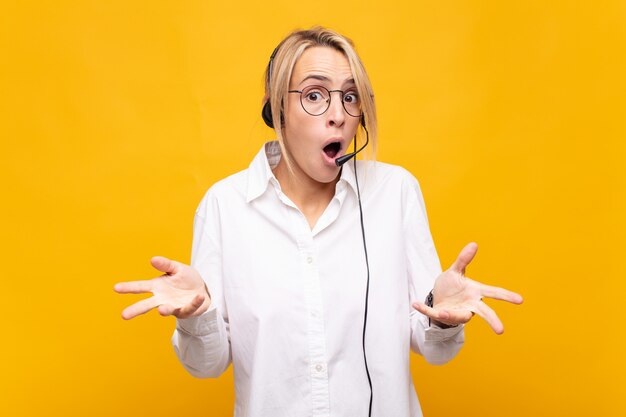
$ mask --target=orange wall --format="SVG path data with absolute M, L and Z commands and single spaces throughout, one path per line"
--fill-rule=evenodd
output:
M 448 267 L 465 242 L 478 241 L 481 250 L 469 270 L 469 276 L 518 291 L 527 299 L 523 306 L 496 305 L 507 331 L 497 338 L 483 321 L 475 320 L 467 329 L 467 343 L 459 357 L 444 367 L 431 367 L 415 355 L 411 366 L 426 416 L 625 416 L 626 363 L 621 356 L 626 347 L 620 336 L 624 320 L 626 208 L 626 7 L 622 1 L 575 2 L 571 1 L 407 1 L 403 3 L 363 1 L 253 2 L 227 4 L 208 1 L 115 1 L 4 2 L 0 9 L 0 160 L 3 274 L 0 303 L 3 308 L 0 414 L 10 416 L 168 416 L 172 413 L 219 416 L 232 415 L 233 392 L 231 372 L 216 380 L 195 380 L 178 363 L 169 342 L 174 323 L 153 313 L 125 323 L 119 312 L 139 296 L 119 296 L 112 291 L 113 282 L 153 277 L 149 257 L 160 254 L 188 262 L 194 209 L 205 191 L 214 181 L 246 167 L 263 142 L 273 136 L 260 119 L 263 71 L 275 44 L 292 29 L 320 23 L 353 37 L 373 80 L 379 110 L 380 134 L 379 160 L 403 165 L 420 178 L 442 263 Z

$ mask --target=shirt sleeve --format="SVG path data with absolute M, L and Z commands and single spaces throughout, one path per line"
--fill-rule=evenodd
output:
M 205 282 L 211 298 L 211 304 L 208 310 L 200 316 L 186 319 L 177 319 L 176 328 L 172 337 L 172 342 L 177 356 L 187 371 L 196 377 L 204 378 L 209 377 L 218 377 L 226 370 L 231 361 L 231 356 L 228 315 L 223 293 L 222 258 L 220 242 L 219 209 L 216 198 L 209 191 L 198 207 L 194 219 L 194 226 L 191 264 L 200 274 Z
M 425 206 L 419 183 L 408 171 L 403 188 L 404 229 L 409 285 L 409 302 L 424 301 L 427 295 L 434 286 L 434 282 L 442 270 L 429 228 Z M 427 362 L 434 364 L 443 364 L 454 358 L 461 348 L 464 342 L 464 334 L 463 325 L 444 329 L 429 324 L 428 318 L 411 307 L 409 316 L 411 331 L 411 349 L 415 352 L 423 355 Z

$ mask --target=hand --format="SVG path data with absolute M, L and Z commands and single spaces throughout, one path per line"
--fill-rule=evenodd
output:
M 153 257 L 151 261 L 152 266 L 165 274 L 151 280 L 118 283 L 114 287 L 115 291 L 122 294 L 129 293 L 137 294 L 151 292 L 153 296 L 138 302 L 126 308 L 122 313 L 122 317 L 127 320 L 149 311 L 158 306 L 158 312 L 163 316 L 173 315 L 178 318 L 185 318 L 198 316 L 206 311 L 210 305 L 211 300 L 205 284 L 199 273 L 190 266 L 162 257 Z
M 504 289 L 483 284 L 465 277 L 465 269 L 474 257 L 477 251 L 477 243 L 469 243 L 460 253 L 454 264 L 437 278 L 433 291 L 433 309 L 420 302 L 413 303 L 413 307 L 433 320 L 449 325 L 455 325 L 466 323 L 476 314 L 486 320 L 496 334 L 502 334 L 504 330 L 503 324 L 493 310 L 482 301 L 483 297 L 506 301 L 516 304 L 520 304 L 524 301 L 521 295 Z

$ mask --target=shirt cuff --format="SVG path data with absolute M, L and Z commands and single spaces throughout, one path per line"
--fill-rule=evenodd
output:
M 182 331 L 192 336 L 200 337 L 208 335 L 218 331 L 217 318 L 217 309 L 213 304 L 208 310 L 199 316 L 181 319 L 177 318 L 177 322 L 176 326 L 179 331 Z
M 438 326 L 433 322 L 428 320 L 430 319 L 426 316 L 421 314 L 420 320 L 425 330 L 425 341 L 445 341 L 454 337 L 464 329 L 464 323 L 457 326 L 446 328 L 445 329 Z
M 444 341 L 450 339 L 454 337 L 463 330 L 464 326 L 463 324 L 453 327 L 443 329 L 432 323 L 430 327 L 426 327 L 425 334 L 425 341 Z

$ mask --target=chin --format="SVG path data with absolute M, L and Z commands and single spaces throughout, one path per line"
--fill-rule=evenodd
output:
M 325 173 L 324 171 L 324 173 L 314 177 L 312 176 L 311 178 L 320 183 L 328 184 L 333 182 L 337 180 L 340 173 L 340 167 L 334 167 L 336 168 L 331 171 L 327 168 Z

